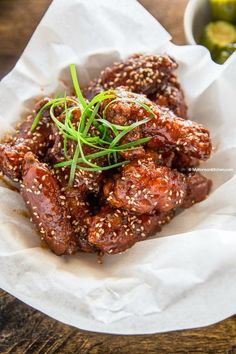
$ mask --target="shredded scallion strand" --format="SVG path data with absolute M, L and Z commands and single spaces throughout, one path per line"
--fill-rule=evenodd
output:
M 80 88 L 78 80 L 76 71 L 76 67 L 75 64 L 71 64 L 70 66 L 70 70 L 71 76 L 76 94 L 79 100 L 79 101 L 82 105 L 85 110 L 87 106 L 86 100 L 84 98 Z

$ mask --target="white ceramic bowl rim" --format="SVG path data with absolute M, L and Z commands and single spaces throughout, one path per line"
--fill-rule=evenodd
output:
M 206 25 L 211 21 L 211 17 L 210 4 L 209 0 L 189 0 L 188 4 L 187 4 L 184 16 L 184 27 L 186 39 L 189 44 L 198 44 L 203 30 Z
M 194 14 L 195 10 L 196 0 L 189 0 L 189 1 L 186 8 L 184 16 L 184 28 L 186 39 L 189 44 L 197 44 L 194 38 L 192 28 Z

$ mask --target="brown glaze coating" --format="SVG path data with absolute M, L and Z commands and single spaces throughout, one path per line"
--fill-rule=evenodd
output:
M 161 107 L 155 104 L 141 95 L 134 94 L 126 91 L 122 88 L 115 90 L 116 95 L 119 100 L 112 103 L 112 99 L 110 100 L 110 104 L 106 110 L 106 119 L 115 124 L 122 125 L 128 125 L 146 118 L 151 118 L 148 122 L 141 125 L 130 132 L 123 138 L 122 143 L 127 143 L 145 137 L 151 137 L 152 139 L 146 143 L 146 146 L 154 150 L 171 150 L 183 153 L 195 158 L 202 160 L 208 159 L 212 150 L 212 146 L 209 131 L 201 125 L 195 122 L 177 117 L 169 110 Z M 139 104 L 145 104 L 151 108 L 154 114 L 153 118 L 148 111 Z M 103 108 L 108 104 L 105 101 Z M 133 99 L 137 100 L 135 102 L 129 101 Z
M 0 144 L 0 168 L 4 175 L 5 175 L 16 182 L 17 182 L 21 179 L 22 173 L 22 165 L 23 159 L 25 154 L 30 151 L 30 147 L 26 146 L 24 141 L 21 142 L 16 145 L 12 145 L 8 143 Z
M 85 178 L 81 178 L 81 182 L 79 185 L 75 182 L 72 187 L 68 185 L 68 178 L 64 177 L 69 176 L 69 172 L 68 167 L 66 172 L 65 169 L 55 169 L 57 181 L 60 187 L 61 192 L 65 197 L 66 203 L 69 211 L 69 215 L 68 217 L 78 240 L 79 250 L 85 252 L 89 253 L 93 253 L 97 251 L 95 247 L 89 244 L 87 238 L 87 230 L 90 218 L 93 212 L 93 209 L 89 202 L 88 197 L 88 185 L 85 185 Z M 98 183 L 97 186 L 93 186 L 92 190 L 94 192 L 101 188 Z
M 172 162 L 172 167 L 177 169 L 178 170 L 183 173 L 186 173 L 191 172 L 191 169 L 194 168 L 198 167 L 200 163 L 199 159 L 194 158 L 186 154 L 176 152 Z
M 115 63 L 112 67 L 108 67 L 103 70 L 98 78 L 94 79 L 84 91 L 85 96 L 90 99 L 98 93 L 102 91 L 116 88 L 122 86 L 127 90 L 133 92 L 147 95 L 155 93 L 159 89 L 165 84 L 173 71 L 177 68 L 177 64 L 173 59 L 166 55 L 149 55 L 135 54 L 128 58 L 127 60 Z
M 145 158 L 146 160 L 150 160 L 150 159 L 154 162 L 156 166 L 165 166 L 171 168 L 173 163 L 173 158 L 174 160 L 175 156 L 174 152 L 170 151 L 158 152 L 154 150 L 148 149 L 146 149 L 145 154 Z
M 167 107 L 175 113 L 175 115 L 184 119 L 187 119 L 187 106 L 185 100 L 184 93 L 178 80 L 176 75 L 172 74 L 169 78 L 167 82 L 154 94 L 149 96 L 150 100 L 154 101 L 156 104 L 162 106 Z
M 81 194 L 78 188 L 66 186 L 60 190 L 64 193 L 70 214 L 71 217 L 70 220 L 78 241 L 79 250 L 88 253 L 94 253 L 97 251 L 96 247 L 89 244 L 87 237 L 87 231 L 92 213 L 92 209 L 87 199 L 86 194 Z
M 159 151 L 141 147 L 130 151 L 126 151 L 122 152 L 122 157 L 125 159 L 129 160 L 142 159 L 146 159 L 150 158 L 154 161 L 157 166 L 163 166 L 172 167 L 173 161 L 175 157 L 175 153 L 172 151 Z
M 90 193 L 92 192 L 96 194 L 100 191 L 103 178 L 103 175 L 101 171 L 94 171 L 96 172 L 86 171 L 81 170 L 77 169 L 75 174 L 75 178 L 73 183 L 73 187 L 77 188 L 79 193 L 82 195 L 84 193 Z M 67 167 L 64 167 L 60 168 L 54 168 L 54 172 L 60 184 L 60 185 L 64 186 L 68 184 L 70 172 L 70 169 Z
M 88 238 L 89 242 L 95 245 L 103 252 L 113 254 L 123 252 L 134 245 L 136 242 L 141 241 L 161 230 L 162 225 L 170 221 L 174 214 L 172 211 L 167 213 L 156 213 L 152 215 L 148 215 L 144 214 L 139 216 L 135 215 L 123 210 L 116 209 L 106 206 L 95 216 L 91 218 L 88 234 Z
M 27 206 L 33 221 L 40 233 L 41 237 L 57 255 L 68 254 L 72 254 L 78 250 L 77 240 L 69 220 L 70 215 L 67 212 L 65 197 L 61 192 L 60 188 L 54 176 L 50 171 L 45 164 L 40 163 L 30 151 L 24 156 L 23 169 L 23 178 L 21 186 L 21 194 Z
M 48 148 L 52 142 L 51 129 L 51 124 L 48 116 L 48 112 L 44 112 L 44 114 L 35 130 L 31 133 L 31 127 L 35 117 L 36 112 L 33 114 L 28 116 L 23 122 L 18 125 L 16 133 L 12 137 L 5 139 L 7 140 L 0 145 L 0 168 L 6 176 L 16 181 L 21 179 L 22 171 L 21 173 L 23 159 L 25 154 L 30 151 L 40 158 L 44 156 Z M 39 110 L 43 103 L 47 103 L 49 99 L 46 98 L 35 105 Z
M 109 204 L 114 207 L 123 209 L 140 214 L 150 213 L 154 210 L 157 210 L 161 212 L 166 212 L 181 205 L 186 192 L 185 176 L 180 173 L 167 167 L 163 166 L 156 167 L 156 165 L 150 157 L 146 159 L 134 160 L 127 165 L 123 167 L 120 174 L 116 174 L 112 178 L 108 180 L 104 187 L 104 194 Z
M 204 176 L 202 175 L 198 172 L 194 172 L 187 175 L 186 176 L 187 192 L 186 196 L 182 205 L 183 208 L 188 208 L 192 206 L 194 204 L 202 201 L 206 199 L 209 193 L 212 186 L 212 181 L 208 179 Z
M 176 115 L 185 119 L 187 118 L 187 107 L 183 91 L 175 73 L 174 72 L 178 65 L 173 59 L 168 56 L 154 55 L 147 55 L 137 54 L 128 58 L 127 60 L 116 63 L 112 66 L 105 69 L 98 78 L 94 79 L 84 91 L 86 97 L 90 99 L 100 92 L 109 89 L 115 89 L 122 86 L 128 91 L 146 95 L 153 101 L 159 105 L 167 107 L 173 111 Z

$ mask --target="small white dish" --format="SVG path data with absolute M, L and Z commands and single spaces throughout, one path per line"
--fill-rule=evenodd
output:
M 186 8 L 184 16 L 184 28 L 186 39 L 189 45 L 190 44 L 198 44 L 202 33 L 205 26 L 210 22 L 211 18 L 211 16 L 209 0 L 189 0 L 189 2 Z

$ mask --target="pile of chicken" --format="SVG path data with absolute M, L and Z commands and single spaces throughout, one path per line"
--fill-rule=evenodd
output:
M 145 144 L 134 149 L 120 153 L 120 158 L 131 161 L 122 167 L 104 172 L 99 171 L 93 172 L 77 170 L 72 187 L 68 185 L 69 167 L 55 168 L 55 163 L 65 160 L 62 136 L 51 119 L 48 109 L 44 110 L 40 121 L 35 131 L 31 132 L 31 125 L 38 111 L 51 98 L 45 98 L 36 104 L 34 111 L 19 126 L 15 134 L 5 138 L 0 145 L 0 170 L 8 177 L 19 184 L 21 194 L 28 208 L 32 221 L 38 230 L 41 237 L 56 255 L 73 254 L 78 251 L 113 254 L 123 252 L 139 241 L 143 240 L 161 230 L 162 225 L 170 221 L 177 209 L 189 207 L 207 198 L 212 182 L 197 172 L 188 172 L 194 167 L 198 166 L 200 161 L 208 159 L 211 153 L 212 145 L 208 130 L 201 125 L 187 119 L 187 109 L 183 93 L 175 72 L 177 64 L 170 56 L 150 55 L 134 55 L 125 61 L 117 63 L 101 72 L 100 76 L 93 81 L 84 90 L 84 96 L 90 99 L 103 90 L 113 89 L 117 98 L 129 98 L 121 100 L 110 99 L 102 104 L 101 111 L 106 107 L 106 119 L 115 124 L 122 125 L 129 125 L 151 115 L 138 102 L 143 102 L 151 108 L 154 114 L 152 119 L 131 131 L 123 138 L 122 143 L 126 143 L 145 137 L 152 137 Z M 72 141 L 69 148 L 72 157 L 75 148 Z M 107 164 L 106 159 L 100 157 L 99 164 Z M 58 108 L 56 114 L 61 120 L 62 111 Z M 88 147 L 85 153 L 91 153 Z

